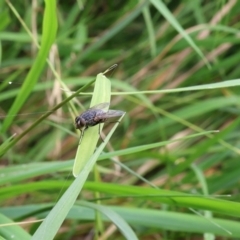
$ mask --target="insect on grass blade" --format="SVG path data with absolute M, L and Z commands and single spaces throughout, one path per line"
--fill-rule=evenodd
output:
M 75 118 L 75 125 L 77 130 L 78 128 L 81 132 L 80 139 L 80 144 L 84 135 L 84 131 L 90 127 L 100 124 L 107 121 L 108 119 L 122 116 L 125 112 L 118 110 L 108 110 L 107 112 L 103 110 L 105 108 L 109 106 L 111 104 L 107 102 L 104 103 L 101 103 L 90 108 L 84 112 L 80 115 Z M 100 125 L 99 128 L 99 134 L 101 137 L 100 130 Z

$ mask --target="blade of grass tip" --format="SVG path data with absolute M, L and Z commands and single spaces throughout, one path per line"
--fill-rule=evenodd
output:
M 10 126 L 15 116 L 22 106 L 32 91 L 43 69 L 46 62 L 47 57 L 51 47 L 55 40 L 57 29 L 56 3 L 56 1 L 54 0 L 51 1 L 45 0 L 45 8 L 43 21 L 41 47 L 33 64 L 17 96 L 8 113 L 9 116 L 5 118 L 1 131 L 5 132 Z
M 52 240 L 61 226 L 62 223 L 65 219 L 68 213 L 72 207 L 82 189 L 83 186 L 89 174 L 101 153 L 120 122 L 117 122 L 106 137 L 104 142 L 97 148 L 95 152 L 89 159 L 78 174 L 76 178 L 54 207 L 47 216 L 33 235 L 32 240 Z M 122 116 L 120 120 L 124 117 Z
M 76 178 L 82 169 L 83 167 L 92 155 L 96 147 L 99 137 L 99 126 L 96 126 L 88 129 L 84 133 L 84 137 L 80 139 L 79 144 L 76 155 L 73 168 L 73 174 Z M 103 73 L 98 74 L 96 80 L 92 98 L 90 106 L 91 107 L 101 103 L 108 102 L 110 103 L 111 93 L 111 83 L 109 79 L 103 74 L 105 74 L 114 69 L 117 65 L 115 64 Z M 100 132 L 102 130 L 103 124 L 101 124 L 100 128 Z

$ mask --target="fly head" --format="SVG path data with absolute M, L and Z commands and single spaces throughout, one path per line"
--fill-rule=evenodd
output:
M 77 116 L 75 119 L 75 123 L 76 129 L 80 129 L 81 130 L 85 127 L 87 127 L 87 124 L 85 120 L 81 116 Z

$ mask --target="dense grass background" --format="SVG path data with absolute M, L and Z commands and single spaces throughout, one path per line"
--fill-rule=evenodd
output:
M 41 0 L 9 1 L 0 1 L 0 38 L 1 42 L 0 97 L 1 160 L 0 189 L 0 236 L 4 239 L 42 239 L 173 239 L 240 239 L 240 225 L 238 221 L 240 214 L 239 194 L 240 172 L 239 111 L 240 107 L 239 88 L 240 83 L 239 52 L 239 16 L 240 2 L 235 0 L 225 1 L 162 1 L 158 0 L 144 1 L 67 1 Z M 95 101 L 103 101 L 110 96 L 107 89 L 111 84 L 111 108 L 127 111 L 120 124 L 105 124 L 103 132 L 107 135 L 104 144 L 99 140 L 97 149 L 77 178 L 72 177 L 72 170 L 78 146 L 79 134 L 74 128 L 74 118 Z M 98 73 L 102 72 L 115 63 L 119 64 L 118 68 L 107 76 L 111 82 L 103 82 L 102 75 L 98 75 L 96 86 L 94 82 Z M 85 147 L 83 157 L 78 149 L 77 159 L 81 161 L 90 148 Z M 71 91 L 79 90 L 80 96 L 71 96 Z

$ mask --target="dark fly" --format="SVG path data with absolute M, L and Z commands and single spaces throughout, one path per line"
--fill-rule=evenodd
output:
M 76 129 L 78 129 L 81 131 L 80 142 L 84 134 L 84 131 L 89 127 L 95 126 L 95 125 L 99 124 L 99 134 L 101 137 L 100 130 L 100 123 L 102 123 L 109 119 L 110 118 L 118 117 L 122 116 L 125 112 L 118 110 L 108 110 L 107 112 L 103 110 L 104 108 L 108 107 L 110 103 L 106 102 L 94 106 L 91 108 L 87 110 L 80 115 L 75 118 L 75 123 Z

